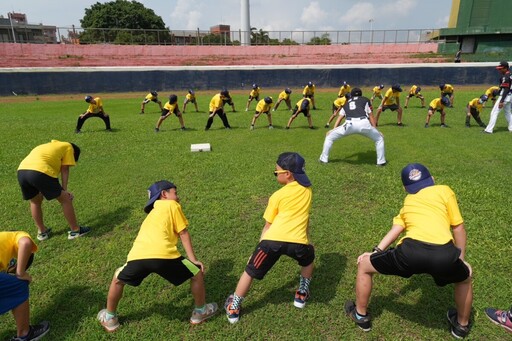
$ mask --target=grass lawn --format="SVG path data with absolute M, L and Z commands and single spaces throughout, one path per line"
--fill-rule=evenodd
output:
M 318 89 L 316 98 L 318 110 L 312 112 L 315 130 L 308 129 L 306 119 L 301 115 L 294 121 L 290 130 L 284 129 L 290 115 L 284 102 L 273 116 L 275 129 L 268 130 L 266 116 L 259 116 L 254 132 L 249 130 L 255 102 L 248 113 L 244 111 L 248 91 L 232 91 L 238 111 L 234 113 L 226 106 L 232 130 L 224 130 L 220 119 L 216 117 L 211 130 L 205 133 L 208 103 L 214 92 L 197 92 L 200 112 L 196 113 L 190 103 L 184 116 L 187 131 L 180 131 L 177 118 L 173 116 L 164 121 L 158 134 L 153 129 L 160 114 L 154 102 L 146 105 L 146 114 L 139 115 L 140 102 L 147 93 L 101 94 L 106 112 L 111 115 L 113 133 L 105 132 L 103 122 L 94 118 L 87 121 L 79 135 L 74 134 L 76 119 L 87 107 L 81 95 L 3 97 L 0 108 L 2 145 L 0 152 L 0 229 L 5 230 L 26 230 L 35 238 L 36 232 L 27 203 L 22 200 L 16 177 L 16 167 L 34 146 L 55 139 L 77 143 L 82 149 L 80 161 L 71 171 L 69 189 L 75 196 L 75 207 L 80 224 L 92 227 L 90 235 L 71 241 L 66 240 L 67 228 L 58 202 L 54 201 L 44 203 L 45 223 L 55 231 L 53 237 L 45 242 L 37 242 L 40 248 L 30 272 L 33 277 L 30 303 L 33 324 L 44 319 L 52 322 L 48 340 L 196 340 L 200 339 L 301 340 L 451 340 L 446 315 L 447 308 L 453 307 L 453 285 L 438 289 L 430 277 L 419 276 L 408 279 L 376 275 L 370 309 L 374 319 L 372 332 L 363 333 L 343 313 L 343 303 L 355 297 L 356 256 L 374 247 L 386 233 L 405 196 L 400 177 L 401 168 L 412 161 L 427 165 L 438 183 L 449 185 L 456 192 L 468 234 L 467 260 L 474 268 L 474 307 L 471 340 L 499 340 L 510 335 L 487 320 L 482 310 L 488 306 L 509 307 L 512 297 L 509 290 L 511 245 L 510 202 L 511 138 L 501 113 L 494 135 L 483 134 L 472 119 L 472 128 L 465 128 L 465 106 L 469 100 L 482 94 L 490 85 L 468 87 L 456 86 L 455 108 L 447 110 L 446 129 L 440 128 L 439 113 L 431 118 L 431 128 L 424 129 L 426 111 L 414 97 L 404 111 L 404 128 L 396 127 L 396 114 L 386 111 L 380 116 L 379 129 L 385 136 L 387 167 L 377 168 L 373 142 L 360 136 L 352 136 L 335 142 L 327 166 L 317 162 L 327 129 L 323 127 L 331 113 L 331 106 L 338 89 Z M 95 319 L 98 311 L 105 306 L 107 292 L 114 270 L 123 264 L 145 215 L 142 209 L 147 198 L 147 187 L 156 180 L 169 179 L 176 183 L 198 257 L 207 266 L 206 281 L 207 299 L 221 305 L 234 289 L 247 260 L 256 245 L 264 223 L 262 216 L 269 196 L 280 187 L 272 174 L 277 155 L 285 151 L 297 151 L 307 160 L 306 170 L 313 184 L 313 205 L 311 213 L 311 231 L 317 254 L 315 274 L 311 285 L 312 297 L 305 310 L 294 309 L 292 301 L 298 281 L 299 267 L 284 257 L 263 281 L 255 281 L 243 307 L 243 316 L 238 324 L 230 325 L 222 312 L 203 325 L 191 326 L 188 321 L 193 305 L 188 283 L 176 288 L 157 276 L 150 276 L 139 288 L 127 287 L 118 311 L 122 326 L 114 335 L 107 335 Z M 0 341 L 16 334 L 11 314 L 0 315 Z M 190 153 L 192 143 L 211 143 L 213 152 Z M 423 87 L 427 105 L 438 93 L 437 87 Z M 262 89 L 262 96 L 272 95 L 276 99 L 280 89 Z M 301 89 L 293 89 L 292 105 L 299 99 Z M 488 122 L 490 107 L 490 103 L 481 116 Z M 186 91 L 181 90 L 177 93 L 181 104 Z M 160 92 L 163 102 L 170 92 Z

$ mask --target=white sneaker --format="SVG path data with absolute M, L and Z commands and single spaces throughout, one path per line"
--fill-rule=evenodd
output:
M 120 327 L 117 316 L 115 316 L 109 319 L 107 319 L 107 309 L 102 309 L 97 315 L 97 319 L 103 327 L 107 332 L 113 332 Z
M 190 323 L 193 324 L 199 324 L 203 322 L 217 313 L 218 309 L 218 305 L 215 302 L 206 304 L 205 311 L 203 314 L 198 313 L 194 310 L 190 319 Z

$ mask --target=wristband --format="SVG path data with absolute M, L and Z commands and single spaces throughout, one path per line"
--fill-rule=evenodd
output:
M 382 250 L 377 246 L 376 246 L 371 250 L 374 252 L 380 253 L 384 251 Z

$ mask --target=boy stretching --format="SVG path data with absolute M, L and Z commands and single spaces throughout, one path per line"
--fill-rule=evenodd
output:
M 261 235 L 260 240 L 245 269 L 237 285 L 235 292 L 226 299 L 225 306 L 228 322 L 233 323 L 238 322 L 240 315 L 242 302 L 247 294 L 254 278 L 261 280 L 283 254 L 296 260 L 301 267 L 300 283 L 294 299 L 294 306 L 298 308 L 304 308 L 310 295 L 309 287 L 312 276 L 314 266 L 313 262 L 315 257 L 314 247 L 309 242 L 308 234 L 309 224 L 309 214 L 311 206 L 312 192 L 310 180 L 305 173 L 304 167 L 305 161 L 298 153 L 287 152 L 279 155 L 274 173 L 278 182 L 284 186 L 270 197 L 267 207 L 263 216 L 266 222 Z
M 149 200 L 143 210 L 149 214 L 142 224 L 137 237 L 127 258 L 127 263 L 116 270 L 110 286 L 107 301 L 107 307 L 98 313 L 97 318 L 107 332 L 113 332 L 120 326 L 116 312 L 118 304 L 122 297 L 124 285 L 138 286 L 150 273 L 155 273 L 177 286 L 191 278 L 191 290 L 195 303 L 195 308 L 190 319 L 190 323 L 199 324 L 214 315 L 218 308 L 216 303 L 205 303 L 205 293 L 203 273 L 205 266 L 195 257 L 190 235 L 187 229 L 188 222 L 179 203 L 176 186 L 171 182 L 163 180 L 155 183 L 148 189 Z M 186 252 L 188 259 L 182 257 L 177 248 L 178 236 L 181 241 Z
M 48 333 L 49 329 L 49 322 L 43 321 L 39 324 L 30 326 L 29 285 L 33 279 L 27 271 L 31 264 L 34 258 L 33 254 L 38 250 L 37 246 L 26 232 L 15 231 L 13 232 L 0 232 L 0 315 L 5 313 L 11 310 L 16 323 L 17 331 L 17 336 L 11 339 L 15 341 L 38 340 Z
M 373 249 L 373 253 L 365 252 L 357 258 L 358 269 L 356 280 L 356 301 L 346 301 L 345 312 L 362 331 L 371 331 L 371 318 L 368 311 L 368 306 L 373 286 L 372 279 L 375 274 L 392 275 L 409 278 L 415 274 L 428 274 L 433 278 L 436 285 L 441 287 L 453 283 L 456 308 L 447 310 L 447 316 L 452 335 L 457 338 L 465 338 L 470 330 L 470 316 L 473 297 L 471 276 L 472 272 L 470 265 L 465 261 L 466 233 L 455 194 L 450 187 L 443 185 L 435 185 L 434 180 L 427 168 L 421 164 L 413 163 L 403 168 L 401 175 L 403 186 L 408 194 L 404 200 L 404 204 L 398 215 L 394 217 L 391 229 Z M 395 248 L 387 248 L 403 234 Z

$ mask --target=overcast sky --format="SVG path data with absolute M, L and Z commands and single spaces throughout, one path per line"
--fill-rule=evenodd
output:
M 251 26 L 268 31 L 313 31 L 342 30 L 421 29 L 441 28 L 446 27 L 451 8 L 451 0 L 359 0 L 318 0 L 314 1 L 300 0 L 250 0 Z M 241 0 L 139 0 L 145 7 L 154 10 L 171 30 L 207 30 L 212 26 L 220 24 L 230 25 L 232 30 L 240 29 Z M 7 17 L 7 12 L 20 12 L 26 14 L 29 23 L 52 25 L 60 27 L 80 26 L 80 19 L 85 15 L 85 10 L 97 2 L 103 3 L 108 1 L 78 0 L 0 0 L 0 15 Z

